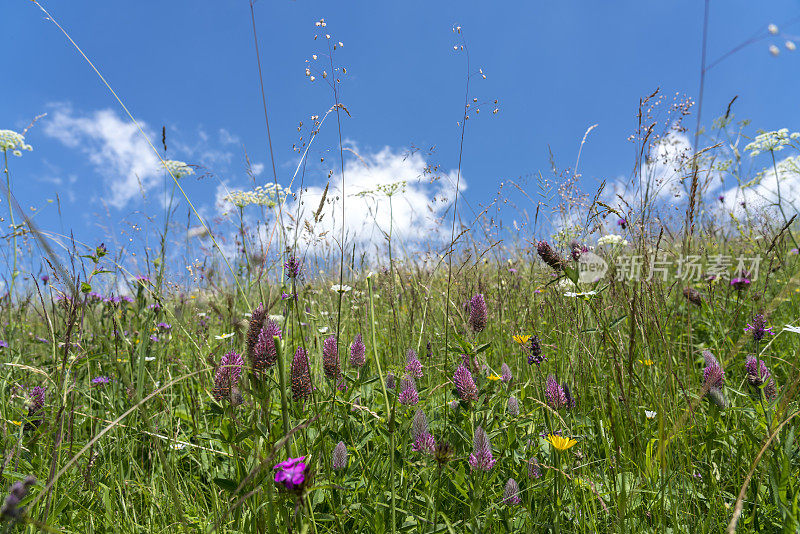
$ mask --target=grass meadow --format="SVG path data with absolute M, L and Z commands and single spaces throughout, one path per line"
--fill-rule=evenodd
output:
M 72 242 L 59 250 L 13 200 L 15 151 L 32 158 L 22 134 L 1 130 L 8 219 L 3 231 L 4 291 L 0 306 L 0 530 L 7 532 L 475 533 L 502 532 L 800 532 L 800 372 L 800 263 L 796 212 L 779 197 L 782 178 L 800 174 L 796 159 L 799 135 L 786 130 L 762 132 L 724 110 L 703 129 L 693 101 L 667 98 L 657 91 L 632 108 L 640 123 L 631 138 L 638 154 L 628 196 L 580 190 L 578 166 L 547 169 L 514 197 L 531 201 L 519 228 L 503 227 L 486 213 L 471 213 L 456 196 L 440 225 L 447 239 L 414 248 L 382 224 L 380 245 L 365 253 L 349 241 L 345 226 L 326 236 L 314 227 L 325 204 L 334 202 L 346 221 L 347 198 L 327 189 L 311 219 L 282 212 L 304 189 L 281 179 L 226 196 L 234 215 L 229 246 L 223 250 L 216 225 L 201 218 L 179 185 L 195 168 L 159 153 L 173 197 L 182 201 L 180 218 L 171 200 L 149 231 L 147 253 L 127 259 L 109 244 Z M 678 210 L 664 204 L 655 170 L 671 134 L 696 130 L 695 150 L 669 156 L 689 195 Z M 709 190 L 720 172 L 751 188 L 773 172 L 779 201 L 727 210 Z M 341 127 L 346 126 L 347 108 L 339 99 L 337 74 L 327 75 L 332 107 L 314 121 L 307 143 L 321 130 L 339 131 L 334 151 L 344 171 Z M 181 216 L 207 247 L 203 261 L 181 263 L 172 252 L 187 245 Z M 469 135 L 475 106 L 468 85 L 482 76 L 468 71 L 460 135 Z M 372 194 L 391 200 L 404 183 L 378 185 Z M 765 169 L 751 170 L 750 156 L 757 156 Z M 332 48 L 329 72 L 339 73 Z

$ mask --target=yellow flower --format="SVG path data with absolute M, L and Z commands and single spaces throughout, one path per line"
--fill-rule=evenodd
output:
M 494 381 L 501 380 L 501 377 L 495 374 L 491 374 L 487 376 L 487 379 L 490 380 Z
M 516 342 L 522 345 L 526 344 L 530 339 L 532 335 L 514 335 L 513 338 Z
M 577 441 L 573 439 L 560 436 L 552 434 L 548 434 L 547 439 L 557 450 L 562 451 L 566 450 L 575 445 Z
M 9 422 L 17 426 L 21 426 L 22 424 L 22 422 L 21 421 L 9 420 Z
M 644 365 L 649 366 L 653 365 L 655 363 L 650 359 L 641 360 L 640 358 L 639 363 L 640 363 Z

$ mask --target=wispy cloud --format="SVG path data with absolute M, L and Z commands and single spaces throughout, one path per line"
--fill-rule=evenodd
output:
M 296 226 L 299 240 L 315 249 L 340 238 L 343 223 L 347 242 L 369 251 L 385 248 L 386 237 L 391 230 L 393 238 L 406 247 L 416 249 L 429 244 L 440 244 L 450 234 L 444 231 L 439 221 L 454 199 L 456 172 L 439 173 L 434 180 L 426 171 L 428 163 L 420 152 L 406 153 L 385 147 L 377 152 L 360 153 L 360 157 L 346 160 L 344 172 L 344 214 L 342 210 L 342 175 L 336 173 L 332 178 L 319 216 L 314 219 L 324 192 L 324 185 L 306 188 L 298 195 L 298 199 L 287 204 L 284 217 L 288 225 Z M 460 190 L 466 190 L 466 183 L 462 176 Z
M 109 203 L 116 208 L 122 208 L 142 192 L 146 192 L 156 184 L 160 175 L 158 161 L 147 141 L 143 138 L 134 124 L 122 120 L 119 115 L 108 109 L 101 110 L 82 115 L 76 112 L 68 105 L 56 105 L 44 125 L 45 134 L 58 140 L 68 147 L 73 148 L 86 155 L 99 174 L 103 177 Z M 141 123 L 146 135 L 153 138 L 152 134 L 145 123 Z

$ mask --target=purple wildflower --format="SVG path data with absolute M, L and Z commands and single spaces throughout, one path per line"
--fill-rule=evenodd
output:
M 28 476 L 24 480 L 15 482 L 11 487 L 9 493 L 6 497 L 0 510 L 0 521 L 8 520 L 13 521 L 18 519 L 25 510 L 18 506 L 27 495 L 30 487 L 36 483 L 36 479 L 32 476 Z
M 350 347 L 350 365 L 359 368 L 365 365 L 366 361 L 366 348 L 362 338 L 362 334 L 358 333 L 355 337 Z
M 427 418 L 425 414 L 422 410 L 417 410 L 412 420 L 412 424 L 411 433 L 412 440 L 416 440 L 420 436 L 428 431 L 428 423 Z
M 154 334 L 153 334 L 149 336 L 149 339 L 153 342 L 159 342 L 159 338 Z
M 748 323 L 745 332 L 751 332 L 754 340 L 757 342 L 762 340 L 767 334 L 771 335 L 775 335 L 771 327 L 766 327 L 766 320 L 763 314 L 759 313 L 754 316 L 751 323 Z
M 8 348 L 9 346 L 8 342 L 7 342 L 4 340 L 0 340 L 0 348 Z
M 537 252 L 541 259 L 549 266 L 555 270 L 558 271 L 562 270 L 566 262 L 546 241 L 540 241 L 537 246 Z
M 566 401 L 565 407 L 570 408 L 574 408 L 577 404 L 576 400 L 571 394 L 569 387 L 565 381 L 561 385 Z
M 563 388 L 557 381 L 554 375 L 552 374 L 547 376 L 545 394 L 548 405 L 555 409 L 559 409 L 568 405 L 568 401 Z
M 338 343 L 337 339 L 334 335 L 330 335 L 323 343 L 323 367 L 324 373 L 327 378 L 332 380 L 338 378 L 340 371 L 340 362 L 338 350 Z
M 255 373 L 263 372 L 275 365 L 277 361 L 277 348 L 275 344 L 275 337 L 282 338 L 282 334 L 280 328 L 276 322 L 271 320 L 266 320 L 260 332 L 256 343 L 252 352 L 252 366 Z
M 405 370 L 408 374 L 414 378 L 418 379 L 423 377 L 423 366 L 418 358 L 416 353 L 413 349 L 409 349 L 407 356 L 407 364 Z
M 625 230 L 628 224 L 626 219 L 625 218 L 621 218 L 617 221 L 617 225 L 623 230 Z
M 42 274 L 40 278 L 42 282 L 46 285 L 49 281 L 50 277 L 46 274 Z
M 306 352 L 303 348 L 297 348 L 291 364 L 291 386 L 293 397 L 295 401 L 309 397 L 312 392 L 312 387 L 310 375 L 309 365 Z
M 463 401 L 468 402 L 478 400 L 478 391 L 472 376 L 468 368 L 462 363 L 456 370 L 452 380 L 456 388 L 458 397 Z
M 399 402 L 404 405 L 416 405 L 419 401 L 419 397 L 413 378 L 409 376 L 403 379 L 401 383 L 401 391 L 398 397 Z
M 706 367 L 704 368 L 703 375 L 703 384 L 708 390 L 715 389 L 720 389 L 723 387 L 724 379 L 724 370 L 714 356 L 710 351 L 703 351 L 703 355 Z
M 92 379 L 91 382 L 94 385 L 103 385 L 108 384 L 111 380 L 111 378 L 107 376 L 99 376 L 97 377 Z
M 480 425 L 475 429 L 473 444 L 473 452 L 469 457 L 468 461 L 472 469 L 479 469 L 485 471 L 490 471 L 496 462 L 493 457 L 491 449 L 491 444 L 488 436 L 485 430 Z
M 515 396 L 510 396 L 507 402 L 507 412 L 509 416 L 515 417 L 519 415 L 520 411 L 519 401 Z
M 488 313 L 483 294 L 477 294 L 471 298 L 470 303 L 469 324 L 475 333 L 481 332 L 486 327 L 488 320 Z
M 157 325 L 158 328 L 163 331 L 167 331 L 171 330 L 172 326 L 170 324 L 163 322 L 159 322 Z
M 302 267 L 300 260 L 294 255 L 290 255 L 287 261 L 284 266 L 286 270 L 286 274 L 288 278 L 293 279 L 297 278 L 300 274 Z
M 539 479 L 542 475 L 541 470 L 538 462 L 535 458 L 531 458 L 528 462 L 528 478 L 535 479 Z
M 388 372 L 386 378 L 386 387 L 389 389 L 395 389 L 396 385 L 396 378 L 394 373 L 390 372 Z
M 254 361 L 254 356 L 253 352 L 256 344 L 258 341 L 267 313 L 263 305 L 261 303 L 252 311 L 246 338 L 246 353 L 252 364 Z
M 751 284 L 751 280 L 746 276 L 737 277 L 732 279 L 730 283 L 731 286 L 738 291 L 741 291 L 747 288 Z
M 226 354 L 222 357 L 219 365 L 217 368 L 214 379 L 214 386 L 212 393 L 215 400 L 227 399 L 231 398 L 231 393 L 239 381 L 244 363 L 243 357 L 235 352 L 231 351 Z
M 528 360 L 529 365 L 536 364 L 537 366 L 548 359 L 542 356 L 542 351 L 540 339 L 537 335 L 532 335 L 530 341 Z
M 305 479 L 305 472 L 307 465 L 303 462 L 305 455 L 297 458 L 291 458 L 274 466 L 273 469 L 277 471 L 274 479 L 276 483 L 280 485 L 285 489 L 289 491 L 296 491 L 301 489 Z
M 339 470 L 343 469 L 347 467 L 348 459 L 348 453 L 347 448 L 343 441 L 340 441 L 336 446 L 333 451 L 332 458 L 332 466 L 334 470 Z
M 501 366 L 501 380 L 506 383 L 510 382 L 512 380 L 513 376 L 511 372 L 510 367 L 505 363 L 504 362 Z
M 503 495 L 503 504 L 512 506 L 521 504 L 521 499 L 519 495 L 519 487 L 517 482 L 511 477 L 506 483 Z
M 412 448 L 412 452 L 419 452 L 430 455 L 434 454 L 436 450 L 436 443 L 435 439 L 429 432 L 425 431 L 425 432 L 419 435 L 414 441 Z
M 749 384 L 754 387 L 757 388 L 765 384 L 764 389 L 764 394 L 768 400 L 774 399 L 777 395 L 777 388 L 774 379 L 771 375 L 771 373 L 763 360 L 758 360 L 755 356 L 751 355 L 747 357 L 745 365 L 747 375 L 746 377 Z
M 572 259 L 577 262 L 583 254 L 589 252 L 589 248 L 586 245 L 573 241 L 570 246 Z

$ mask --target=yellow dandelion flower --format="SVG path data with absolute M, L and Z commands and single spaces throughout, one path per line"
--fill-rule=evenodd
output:
M 21 426 L 22 424 L 22 422 L 21 421 L 9 420 L 9 422 L 17 426 Z
M 491 374 L 487 376 L 487 379 L 490 380 L 494 381 L 501 380 L 501 377 L 495 374 Z
M 547 439 L 556 449 L 560 451 L 564 451 L 575 445 L 577 441 L 573 439 L 564 437 L 557 435 L 552 434 L 548 434 Z
M 530 339 L 532 335 L 514 335 L 513 337 L 514 341 L 522 345 L 526 344 Z
M 654 363 L 651 359 L 647 359 L 643 360 L 639 359 L 638 362 L 644 365 L 649 366 L 653 365 Z

